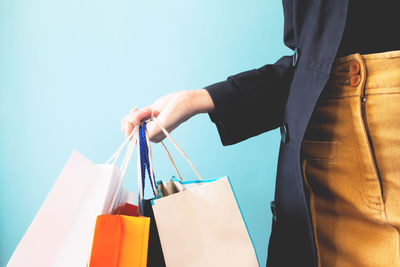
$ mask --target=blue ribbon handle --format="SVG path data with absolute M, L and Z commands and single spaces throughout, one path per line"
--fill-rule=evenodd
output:
M 146 138 L 146 122 L 143 122 L 139 127 L 139 137 L 140 157 L 141 176 L 142 182 L 142 192 L 144 193 L 145 186 L 146 172 L 147 171 L 154 196 L 156 196 L 156 192 L 154 192 L 155 185 L 154 184 L 153 179 L 151 179 L 151 174 L 149 156 L 149 152 L 147 143 Z M 154 171 L 153 174 L 154 176 Z

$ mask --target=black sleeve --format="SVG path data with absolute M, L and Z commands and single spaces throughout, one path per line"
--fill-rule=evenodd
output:
M 274 129 L 282 124 L 285 107 L 293 75 L 292 56 L 284 56 L 278 60 L 275 64 L 269 64 L 257 69 L 244 72 L 228 77 L 226 81 L 221 82 L 205 87 L 212 99 L 215 107 L 214 111 L 209 113 L 210 119 L 216 124 L 223 146 L 234 144 L 264 132 Z M 294 2 L 283 0 L 284 30 L 284 41 L 285 45 L 293 50 L 296 46 L 297 40 L 294 28 Z
M 210 119 L 216 124 L 223 146 L 234 144 L 259 134 L 273 129 L 281 125 L 286 102 L 293 74 L 292 60 L 292 56 L 284 56 L 274 64 L 269 64 L 257 69 L 247 71 L 228 77 L 226 81 L 213 84 L 205 87 L 214 102 L 215 109 L 209 113 Z

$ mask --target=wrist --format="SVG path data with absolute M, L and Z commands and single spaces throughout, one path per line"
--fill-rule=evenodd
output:
M 206 89 L 195 89 L 190 91 L 191 99 L 191 104 L 194 110 L 195 114 L 204 113 L 208 113 L 214 110 L 214 104 L 212 99 L 210 95 Z

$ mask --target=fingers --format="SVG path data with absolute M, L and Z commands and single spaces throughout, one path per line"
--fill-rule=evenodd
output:
M 163 133 L 158 125 L 153 121 L 149 121 L 146 126 L 149 136 L 150 141 L 157 143 L 163 140 L 165 137 L 164 133 Z
M 137 122 L 139 123 L 146 120 L 151 118 L 151 115 L 152 111 L 151 107 L 146 107 L 136 112 L 132 113 L 133 122 L 139 121 Z M 136 114 L 136 118 L 135 116 Z
M 160 111 L 152 109 L 154 110 L 152 111 L 153 113 L 151 114 L 155 117 L 157 117 L 160 113 Z
M 169 132 L 170 132 L 175 129 L 178 125 L 176 123 L 176 117 L 175 119 L 176 114 L 171 111 L 171 108 L 167 107 L 163 110 L 163 112 L 162 113 L 158 112 L 156 117 L 163 127 Z M 149 138 L 152 142 L 157 143 L 161 142 L 166 136 L 162 130 L 161 129 L 158 123 L 152 120 L 147 123 L 147 129 L 149 134 Z
M 129 114 L 124 117 L 123 118 L 120 123 L 121 123 L 121 125 L 128 119 L 129 115 L 130 115 L 139 109 L 135 106 L 136 107 L 133 107 L 129 113 Z
M 134 107 L 129 114 L 124 117 L 121 121 L 121 130 L 125 135 L 127 138 L 135 127 L 143 121 L 147 120 L 147 119 L 151 118 L 151 115 L 152 111 L 151 107 L 146 107 L 140 110 L 137 109 L 137 107 Z
M 138 109 L 135 105 L 130 112 L 131 113 L 132 113 L 138 110 Z

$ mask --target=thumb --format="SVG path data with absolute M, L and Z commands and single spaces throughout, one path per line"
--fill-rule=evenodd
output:
M 157 123 L 153 121 L 149 121 L 146 126 L 149 136 L 150 141 L 156 143 L 158 143 L 163 140 L 166 136 L 165 135 L 162 131 Z M 159 121 L 163 124 L 163 123 L 160 119 Z

